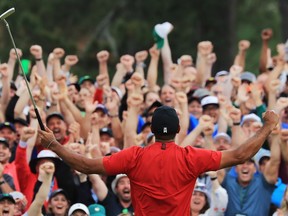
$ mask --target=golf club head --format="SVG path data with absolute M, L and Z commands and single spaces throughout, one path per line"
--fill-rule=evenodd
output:
M 15 8 L 10 8 L 10 9 L 6 11 L 0 15 L 0 19 L 3 20 L 15 12 Z

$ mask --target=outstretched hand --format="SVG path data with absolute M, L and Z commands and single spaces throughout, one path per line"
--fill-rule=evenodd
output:
M 38 131 L 38 135 L 40 138 L 40 142 L 42 146 L 49 149 L 50 148 L 54 145 L 55 145 L 57 141 L 56 140 L 55 135 L 54 137 L 53 131 L 51 131 L 45 124 L 44 128 L 45 126 L 45 131 L 43 131 L 39 129 Z

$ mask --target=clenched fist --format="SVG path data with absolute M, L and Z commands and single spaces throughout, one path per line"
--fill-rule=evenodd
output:
M 32 45 L 30 48 L 30 52 L 34 57 L 36 59 L 41 59 L 42 57 L 42 47 L 39 45 Z
M 262 40 L 266 40 L 266 41 L 272 38 L 273 33 L 272 29 L 268 28 L 269 29 L 264 29 L 261 34 Z
M 96 56 L 97 59 L 99 63 L 103 63 L 108 61 L 109 57 L 109 52 L 105 50 L 101 50 L 103 51 L 98 52 Z
M 267 125 L 271 126 L 272 130 L 278 123 L 279 121 L 279 116 L 280 115 L 276 114 L 276 112 L 272 110 L 267 110 L 269 111 L 266 111 L 263 117 L 263 119 L 265 123 L 265 125 Z

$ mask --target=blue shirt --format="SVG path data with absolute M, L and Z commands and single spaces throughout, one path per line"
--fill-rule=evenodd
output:
M 251 181 L 248 186 L 242 187 L 238 182 L 236 178 L 229 175 L 226 175 L 223 182 L 223 186 L 227 191 L 229 199 L 227 209 L 224 216 L 233 216 L 237 214 L 242 214 L 248 216 L 257 216 L 255 215 L 264 216 L 268 216 L 269 212 L 271 197 L 273 191 L 275 187 L 273 184 L 269 184 L 264 177 L 262 173 L 258 175 L 254 175 Z
M 187 133 L 188 134 L 196 128 L 199 122 L 199 121 L 196 117 L 191 114 L 189 116 L 189 125 Z M 212 135 L 214 137 L 218 132 L 218 124 L 215 124 L 214 127 L 214 131 Z

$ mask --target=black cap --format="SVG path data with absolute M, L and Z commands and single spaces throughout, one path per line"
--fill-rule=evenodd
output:
M 10 122 L 3 122 L 5 123 L 1 123 L 0 126 L 0 130 L 2 130 L 4 128 L 8 128 L 12 130 L 14 132 L 16 132 L 15 126 Z
M 28 126 L 28 122 L 24 119 L 19 117 L 20 118 L 16 118 L 13 120 L 13 124 L 18 123 L 24 126 Z
M 52 117 L 56 117 L 64 121 L 64 118 L 62 114 L 58 112 L 54 112 L 50 114 L 46 117 L 46 123 L 47 125 L 49 121 Z
M 102 127 L 104 128 L 101 128 L 99 132 L 100 132 L 100 135 L 105 134 L 110 135 L 108 136 L 113 137 L 113 134 L 111 129 L 107 127 Z
M 2 194 L 0 194 L 0 201 L 5 200 L 9 200 L 15 204 L 16 203 L 14 199 L 10 194 L 4 193 Z
M 177 114 L 174 108 L 168 106 L 162 105 L 164 106 L 159 107 L 155 110 L 153 115 L 152 117 L 152 121 L 151 128 L 153 133 L 159 135 L 170 135 L 178 133 L 179 125 L 179 119 Z
M 60 188 L 58 189 L 57 189 L 53 191 L 52 192 L 49 197 L 49 201 L 54 197 L 59 194 L 63 194 L 66 198 L 68 201 L 69 199 L 69 198 L 66 192 L 61 188 Z
M 4 144 L 5 146 L 9 148 L 9 144 L 7 140 L 5 138 L 1 137 L 0 138 L 0 143 Z
M 143 116 L 149 117 L 148 116 L 149 112 L 154 108 L 157 108 L 163 105 L 162 103 L 156 100 L 156 101 L 153 102 L 147 109 L 144 113 Z
M 79 93 L 81 89 L 81 88 L 79 84 L 77 83 L 72 83 L 68 84 L 68 86 L 72 86 L 72 84 Z
M 98 104 L 95 109 L 94 112 L 98 111 L 99 110 L 103 112 L 104 114 L 108 114 L 108 111 L 106 107 L 104 107 L 106 106 L 102 104 Z

